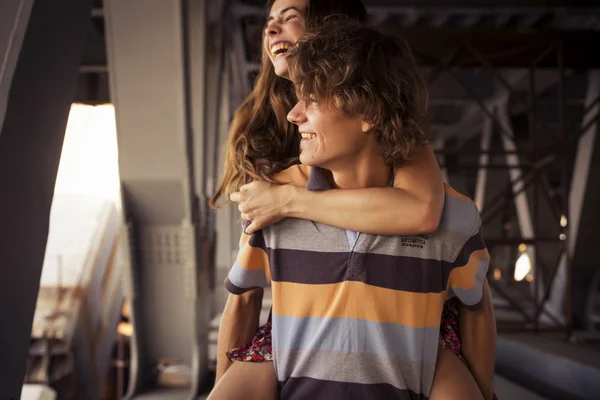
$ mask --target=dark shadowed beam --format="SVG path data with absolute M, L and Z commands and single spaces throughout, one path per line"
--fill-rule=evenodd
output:
M 0 328 L 0 399 L 19 399 L 22 387 L 33 319 L 49 228 L 49 218 L 58 166 L 70 107 L 75 93 L 79 66 L 84 48 L 92 4 L 92 0 L 37 0 L 33 5 L 14 71 L 0 141 Z
M 20 0 L 5 0 L 0 3 L 0 127 L 2 126 L 13 76 L 15 70 L 19 52 L 25 35 L 30 14 L 34 1 L 30 0 L 18 1 Z
M 539 61 L 538 68 L 558 68 L 556 53 L 548 50 L 562 42 L 564 46 L 564 68 L 600 68 L 600 52 L 592 51 L 600 41 L 600 32 L 588 31 L 575 32 L 557 31 L 531 32 L 503 29 L 398 29 L 390 26 L 381 28 L 385 31 L 399 36 L 405 39 L 424 66 L 433 66 L 448 58 L 449 53 L 458 48 L 463 48 L 467 43 L 487 60 L 493 67 L 510 68 L 528 68 L 541 58 L 545 52 L 549 52 L 546 57 Z M 450 65 L 454 67 L 469 67 L 482 66 L 481 62 L 471 53 L 462 49 Z
M 363 0 L 363 3 L 368 6 L 397 6 L 427 8 L 448 8 L 450 3 L 452 7 L 461 8 L 543 8 L 566 7 L 570 8 L 581 7 L 591 7 L 593 2 L 589 0 L 515 0 L 457 0 L 450 2 L 446 0 Z M 259 6 L 263 6 L 266 2 L 265 0 L 242 0 L 243 3 Z
M 600 113 L 600 106 L 596 101 L 600 94 L 600 71 L 590 71 L 586 107 L 587 111 L 581 126 L 589 126 L 579 139 L 571 184 L 569 202 L 569 243 L 573 257 L 572 266 L 572 309 L 575 328 L 591 327 L 592 323 L 589 319 L 589 313 L 596 305 L 589 303 L 595 299 L 589 297 L 592 293 L 591 283 L 598 270 L 598 258 L 600 254 L 597 242 L 600 232 L 600 214 L 597 209 L 600 201 L 600 186 L 598 182 L 600 178 L 600 141 L 597 136 L 599 126 L 597 122 L 592 122 Z

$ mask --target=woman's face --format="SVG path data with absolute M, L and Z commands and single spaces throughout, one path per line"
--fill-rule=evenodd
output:
M 304 34 L 306 30 L 306 22 L 307 0 L 276 0 L 272 6 L 266 25 L 263 43 L 265 50 L 269 57 L 274 67 L 275 73 L 281 77 L 288 78 L 288 67 L 286 59 L 289 50 Z

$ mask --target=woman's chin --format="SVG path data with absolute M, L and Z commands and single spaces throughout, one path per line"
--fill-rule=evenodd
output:
M 281 59 L 273 62 L 274 69 L 275 73 L 277 76 L 285 79 L 289 79 L 289 71 L 288 67 L 287 62 L 285 59 Z

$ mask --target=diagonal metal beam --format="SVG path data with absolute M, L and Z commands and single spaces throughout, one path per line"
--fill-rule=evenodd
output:
M 482 212 L 484 207 L 485 195 L 487 184 L 487 171 L 486 167 L 489 163 L 489 155 L 487 152 L 489 151 L 493 134 L 493 122 L 488 117 L 484 123 L 480 146 L 481 153 L 479 157 L 479 165 L 481 166 L 478 171 L 475 189 L 475 202 L 480 212 Z
M 524 192 L 535 180 L 535 172 L 540 173 L 550 165 L 558 157 L 555 155 L 550 155 L 541 159 L 534 164 L 533 163 L 533 168 L 522 175 L 516 180 L 512 180 L 499 192 L 497 196 L 492 199 L 485 204 L 482 214 L 483 225 L 486 225 L 500 210 L 497 209 L 498 204 L 503 205 L 502 201 L 508 192 L 512 190 L 515 185 L 520 185 L 518 192 L 513 192 L 513 195 L 518 195 Z
M 506 292 L 496 281 L 490 280 L 489 284 L 494 291 L 501 297 L 508 302 L 511 307 L 515 310 L 523 317 L 526 322 L 533 323 L 533 319 L 532 318 L 519 303 L 519 302 L 515 300 L 509 295 Z
M 594 70 L 589 72 L 588 78 L 589 82 L 586 96 L 585 107 L 586 112 L 581 124 L 583 132 L 579 137 L 569 195 L 569 207 L 567 231 L 568 237 L 567 248 L 565 254 L 561 259 L 552 288 L 549 302 L 554 309 L 562 310 L 563 305 L 569 300 L 570 293 L 567 286 L 569 278 L 569 257 L 573 256 L 577 243 L 583 208 L 583 204 L 589 180 L 589 173 L 598 130 L 598 118 L 600 114 L 600 105 L 597 100 L 600 95 L 600 70 Z
M 579 140 L 577 147 L 576 155 L 571 185 L 569 207 L 570 220 L 568 221 L 569 227 L 568 231 L 570 236 L 569 249 L 571 253 L 574 251 L 576 243 L 579 228 L 584 196 L 588 182 L 588 174 L 592 159 L 592 152 L 596 138 L 598 127 L 598 123 L 597 118 L 600 113 L 600 104 L 598 100 L 600 97 L 600 70 L 594 70 L 589 73 L 589 77 L 588 92 L 586 96 L 585 114 L 581 125 L 586 128 Z
M 516 182 L 513 186 L 513 192 L 515 195 L 515 205 L 521 233 L 521 237 L 528 239 L 534 237 L 533 223 L 526 193 L 515 194 L 521 191 L 522 184 L 520 179 L 523 173 L 521 169 L 517 167 L 520 163 L 519 158 L 514 152 L 518 149 L 514 140 L 514 134 L 508 114 L 507 106 L 507 102 L 502 102 L 496 110 L 499 123 L 502 125 L 507 135 L 502 135 L 502 142 L 504 150 L 511 153 L 506 155 L 506 162 L 509 167 L 515 167 L 509 169 L 509 175 L 512 181 Z

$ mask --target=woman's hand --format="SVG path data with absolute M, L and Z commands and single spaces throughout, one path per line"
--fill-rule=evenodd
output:
M 238 208 L 243 219 L 251 222 L 244 232 L 251 234 L 268 226 L 278 222 L 285 217 L 289 206 L 294 196 L 296 190 L 299 189 L 291 185 L 281 185 L 258 181 L 254 181 L 241 187 L 239 192 L 231 193 L 230 200 L 239 204 Z

